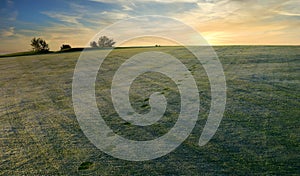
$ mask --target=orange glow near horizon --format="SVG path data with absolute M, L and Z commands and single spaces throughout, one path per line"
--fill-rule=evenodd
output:
M 129 40 L 117 46 L 123 47 L 138 46 L 153 46 L 157 45 L 164 46 L 176 46 L 181 45 L 176 42 L 169 40 L 158 37 L 152 37 L 148 36 L 150 37 L 141 37 Z

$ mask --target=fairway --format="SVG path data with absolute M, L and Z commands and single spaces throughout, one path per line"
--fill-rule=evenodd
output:
M 106 154 L 94 146 L 83 133 L 77 121 L 72 104 L 72 80 L 75 66 L 81 52 L 0 58 L 0 175 L 156 175 L 300 175 L 300 169 L 300 108 L 300 46 L 218 46 L 214 48 L 223 66 L 227 85 L 227 103 L 223 119 L 214 137 L 205 146 L 199 147 L 198 142 L 209 112 L 211 96 L 209 82 L 205 71 L 201 65 L 185 48 L 177 47 L 135 48 L 115 49 L 104 62 L 99 70 L 96 82 L 96 99 L 99 110 L 108 125 L 118 134 L 131 140 L 151 140 L 168 132 L 177 120 L 180 108 L 180 92 L 172 80 L 164 75 L 152 72 L 140 75 L 131 85 L 130 96 L 130 103 L 137 112 L 143 114 L 149 112 L 149 96 L 154 92 L 161 92 L 166 97 L 168 104 L 164 116 L 156 123 L 150 126 L 142 127 L 135 126 L 119 118 L 113 107 L 110 92 L 111 81 L 114 74 L 121 64 L 133 55 L 148 51 L 158 51 L 170 54 L 184 63 L 195 79 L 199 90 L 200 102 L 200 111 L 197 123 L 190 136 L 176 149 L 163 157 L 148 161 L 136 162 L 121 160 Z M 87 51 L 100 54 L 102 51 Z

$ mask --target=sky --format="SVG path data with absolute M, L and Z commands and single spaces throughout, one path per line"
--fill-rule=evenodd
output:
M 110 26 L 123 20 L 146 15 L 158 15 L 176 19 L 190 26 L 202 35 L 210 45 L 300 45 L 300 0 L 88 0 L 84 1 L 80 0 L 53 0 L 49 1 L 43 0 L 0 0 L 0 53 L 7 53 L 31 50 L 30 42 L 33 37 L 40 37 L 46 40 L 51 50 L 58 50 L 62 44 L 69 44 L 73 47 L 80 47 L 87 46 L 90 40 L 100 31 Z M 158 43 L 161 45 L 169 45 L 168 41 L 163 39 L 150 39 L 146 37 L 126 42 L 122 45 L 126 46 L 133 45 L 137 46 L 142 45 L 153 45 Z M 131 26 L 126 26 L 133 35 L 138 30 L 133 23 Z M 163 27 L 159 25 L 157 27 L 153 27 L 152 31 L 159 30 Z M 188 35 L 183 32 L 175 35 Z M 154 17 L 152 22 L 157 22 Z M 114 38 L 113 34 L 109 37 Z M 162 26 L 168 28 L 168 26 L 164 25 Z

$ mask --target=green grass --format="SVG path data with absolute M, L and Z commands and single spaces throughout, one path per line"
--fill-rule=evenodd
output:
M 23 56 L 40 55 L 46 54 L 61 53 L 65 53 L 76 52 L 86 50 L 84 51 L 91 50 L 89 51 L 98 50 L 103 50 L 112 49 L 109 47 L 107 48 L 72 48 L 56 51 L 37 52 L 33 51 L 28 51 L 20 52 L 5 54 L 0 55 L 0 58 L 12 57 Z M 137 46 L 135 47 L 117 47 L 113 48 L 116 50 L 123 49 L 132 49 L 137 48 L 135 49 L 142 48 L 154 48 L 154 46 Z
M 78 168 L 78 170 L 86 170 L 91 168 L 93 164 L 92 162 L 83 162 Z
M 161 91 L 168 100 L 168 104 L 165 115 L 158 123 L 144 128 L 134 126 L 120 119 L 113 108 L 109 91 L 110 84 L 113 74 L 120 64 L 133 55 L 141 52 L 154 50 L 166 52 L 178 58 L 191 70 L 199 88 L 201 110 L 197 124 L 189 138 L 177 149 L 165 156 L 154 160 L 141 162 L 133 162 L 116 159 L 102 152 L 89 142 L 81 130 L 75 116 L 72 105 L 72 76 L 80 52 L 16 57 L 0 59 L 0 175 L 177 175 L 299 175 L 300 171 L 300 123 L 299 119 L 300 115 L 300 47 L 278 46 L 222 46 L 214 47 L 224 67 L 227 84 L 227 102 L 224 117 L 216 134 L 208 144 L 202 147 L 198 147 L 198 141 L 209 111 L 210 101 L 209 84 L 204 70 L 199 64 L 185 49 L 180 47 L 130 48 L 115 50 L 103 64 L 99 71 L 96 84 L 96 93 L 99 110 L 110 127 L 118 134 L 133 140 L 150 140 L 167 132 L 175 123 L 179 112 L 178 108 L 180 104 L 178 88 L 170 79 L 157 73 L 151 73 L 142 75 L 131 85 L 130 100 L 134 109 L 140 113 L 147 113 L 150 109 L 148 102 L 150 93 Z
M 26 52 L 22 52 L 12 53 L 8 54 L 0 55 L 0 58 L 9 57 L 23 56 L 36 55 L 47 54 L 54 53 L 50 51 L 47 53 L 41 53 L 33 51 L 24 51 Z

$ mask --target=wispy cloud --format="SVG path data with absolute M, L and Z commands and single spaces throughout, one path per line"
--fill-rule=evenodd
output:
M 16 20 L 18 15 L 18 11 L 14 8 L 14 2 L 11 0 L 7 0 L 5 4 L 5 6 L 1 7 L 0 8 L 0 25 L 8 27 L 7 26 L 8 24 L 10 25 L 12 23 Z
M 202 33 L 207 40 L 212 44 L 265 44 L 296 43 L 300 43 L 300 41 L 286 36 L 299 36 L 299 34 L 295 32 L 295 29 L 300 30 L 299 17 L 297 22 L 298 13 L 293 13 L 291 12 L 299 2 L 291 1 L 282 1 L 278 0 L 270 1 L 241 1 L 219 0 L 221 1 L 207 2 L 198 2 L 198 8 L 187 11 L 181 14 L 173 14 L 173 17 L 177 18 L 192 26 Z M 286 17 L 280 17 L 279 15 L 284 16 Z
M 127 11 L 132 11 L 134 9 L 128 5 L 122 5 L 122 10 Z
M 0 31 L 0 36 L 3 37 L 9 37 L 15 35 L 15 30 L 14 32 L 15 27 L 9 27 L 8 29 L 4 29 Z
M 165 16 L 177 19 L 189 25 L 198 31 L 207 39 L 210 44 L 300 44 L 300 15 L 299 10 L 300 4 L 300 0 L 268 0 L 264 1 L 256 0 L 149 0 L 99 0 L 79 1 L 45 2 L 32 4 L 32 9 L 19 8 L 24 1 L 4 0 L 0 2 L 0 48 L 11 48 L 11 50 L 20 50 L 23 48 L 30 49 L 29 43 L 31 38 L 35 36 L 44 38 L 50 45 L 51 49 L 56 50 L 63 43 L 68 43 L 75 47 L 85 45 L 97 33 L 110 25 L 122 20 L 132 17 L 147 15 L 158 15 Z M 144 26 L 137 28 L 132 24 L 115 30 L 111 37 L 115 38 L 118 34 L 118 30 L 130 34 L 140 33 L 147 30 L 157 34 L 165 32 L 172 28 L 171 24 L 161 24 L 154 19 L 148 23 L 158 23 L 156 28 L 149 29 L 146 22 Z M 151 39 L 142 39 L 144 43 L 151 43 Z M 180 34 L 173 34 L 179 37 L 187 34 L 183 32 Z M 20 47 L 15 45 L 16 42 Z
M 69 14 L 62 12 L 63 13 L 59 12 L 41 12 L 41 13 L 50 17 L 58 20 L 62 22 L 65 22 L 75 24 L 79 24 L 78 20 L 82 18 L 82 16 L 80 15 L 75 15 Z
M 7 5 L 8 7 L 12 7 L 14 4 L 13 0 L 7 0 Z
M 127 18 L 128 18 L 131 16 L 125 13 L 116 12 L 112 11 L 103 11 L 105 12 L 101 12 L 100 14 L 106 16 L 108 18 L 117 20 L 121 20 Z
M 14 7 L 14 2 L 11 0 L 6 0 L 3 7 L 0 8 L 0 37 L 3 43 L 3 39 L 8 38 L 8 36 L 11 40 L 11 37 L 16 35 L 15 28 L 15 22 L 17 18 L 18 14 L 18 12 Z
M 297 16 L 295 17 L 300 16 L 300 13 L 293 13 L 282 11 L 273 11 L 281 15 L 290 16 Z
M 179 3 L 177 2 L 184 3 L 196 3 L 199 1 L 197 0 L 130 0 L 132 1 L 124 0 L 117 0 L 113 1 L 109 0 L 89 0 L 91 1 L 105 3 L 111 3 L 118 4 L 122 3 L 123 4 L 134 3 L 138 2 L 139 3 L 147 2 L 162 3 Z

